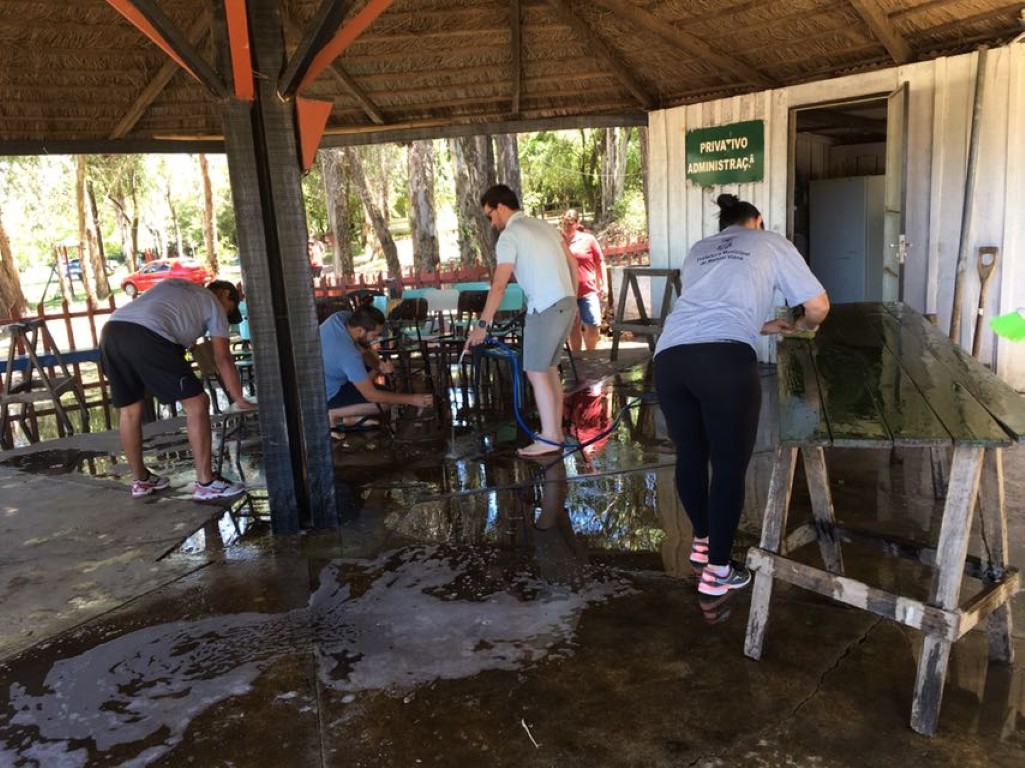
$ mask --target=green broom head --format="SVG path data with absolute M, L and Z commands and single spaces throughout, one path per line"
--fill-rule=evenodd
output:
M 1012 341 L 1020 341 L 1025 340 L 1025 308 L 1019 308 L 1018 310 L 995 317 L 990 320 L 990 324 L 993 331 L 998 335 Z

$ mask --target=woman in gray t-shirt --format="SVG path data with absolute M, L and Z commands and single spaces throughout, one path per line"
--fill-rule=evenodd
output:
M 754 206 L 725 193 L 718 198 L 720 232 L 694 244 L 682 269 L 683 292 L 666 322 L 656 348 L 654 362 L 656 388 L 660 404 L 677 451 L 676 487 L 695 533 L 689 562 L 701 571 L 698 592 L 715 597 L 745 586 L 751 581 L 747 569 L 729 560 L 744 501 L 745 476 L 757 433 L 761 395 L 755 344 L 759 335 L 792 330 L 815 330 L 828 313 L 829 302 L 822 286 L 794 246 L 782 236 L 764 230 L 762 216 Z M 805 314 L 796 321 L 769 320 L 775 290 L 780 291 L 791 306 L 803 305 Z

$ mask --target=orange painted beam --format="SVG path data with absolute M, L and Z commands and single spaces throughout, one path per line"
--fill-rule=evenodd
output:
M 245 0 L 226 0 L 225 9 L 233 73 L 234 89 L 236 97 L 242 100 L 251 101 L 255 99 L 253 73 L 250 49 L 250 42 Z
M 109 4 L 160 48 L 181 67 L 198 80 L 194 72 L 186 65 L 163 37 L 149 22 L 130 0 L 106 0 Z
M 296 109 L 297 123 L 300 142 L 302 166 L 303 171 L 309 170 L 315 160 L 317 151 L 333 106 L 332 102 L 313 100 L 297 97 L 296 102 Z
M 336 34 L 313 59 L 307 72 L 297 90 L 301 90 L 314 80 L 325 69 L 350 45 L 391 5 L 394 0 L 370 0 L 364 8 L 352 18 L 348 24 L 339 30 Z

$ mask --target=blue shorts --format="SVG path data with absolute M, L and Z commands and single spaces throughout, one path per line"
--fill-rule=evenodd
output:
M 332 397 L 328 399 L 327 406 L 329 410 L 358 405 L 365 404 L 369 402 L 352 382 L 348 382 L 339 388 L 339 389 Z
M 588 294 L 587 296 L 577 298 L 577 301 L 581 323 L 586 326 L 600 326 L 602 317 L 601 304 L 601 300 L 599 294 Z

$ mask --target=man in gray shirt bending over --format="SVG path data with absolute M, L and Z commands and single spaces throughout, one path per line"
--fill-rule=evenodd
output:
M 122 446 L 133 475 L 132 496 L 138 498 L 168 487 L 169 479 L 153 473 L 144 464 L 142 450 L 143 399 L 147 390 L 163 403 L 180 402 L 186 414 L 188 436 L 196 471 L 193 499 L 204 500 L 233 496 L 243 492 L 244 486 L 214 475 L 212 468 L 209 400 L 185 356 L 186 350 L 205 334 L 210 335 L 217 367 L 226 390 L 239 410 L 248 410 L 256 407 L 244 398 L 237 369 L 229 348 L 229 322 L 241 322 L 238 289 L 228 281 L 213 281 L 206 288 L 180 279 L 168 279 L 148 290 L 136 300 L 114 312 L 103 330 L 100 344 L 103 370 L 110 383 L 112 404 L 119 409 L 119 429 Z
M 541 421 L 540 439 L 518 451 L 519 456 L 530 457 L 559 452 L 564 440 L 562 427 L 563 391 L 557 363 L 577 313 L 576 301 L 578 273 L 575 259 L 566 247 L 559 231 L 554 226 L 522 214 L 515 191 L 502 184 L 490 188 L 481 196 L 481 204 L 493 227 L 501 233 L 496 246 L 497 264 L 487 300 L 477 326 L 468 335 L 467 346 L 472 347 L 482 342 L 503 298 L 508 282 L 514 274 L 527 299 L 523 347 L 523 367 L 533 390 Z

